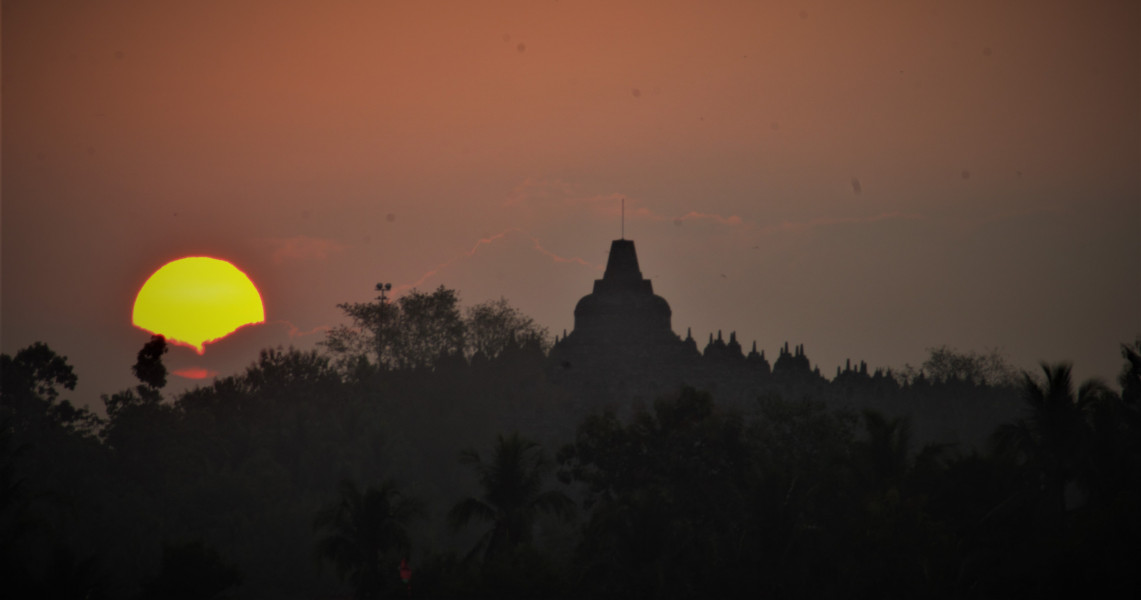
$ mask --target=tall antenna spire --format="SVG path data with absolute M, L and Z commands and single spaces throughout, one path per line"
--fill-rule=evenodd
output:
M 624 235 L 624 203 L 625 199 L 624 196 L 621 200 L 621 239 L 625 240 Z

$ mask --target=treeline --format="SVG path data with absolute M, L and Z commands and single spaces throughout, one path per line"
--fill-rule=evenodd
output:
M 41 343 L 2 358 L 0 442 L 0 584 L 6 597 L 166 598 L 520 597 L 809 597 L 1026 597 L 1065 594 L 1123 595 L 1138 588 L 1141 521 L 1141 342 L 1124 348 L 1120 392 L 1092 381 L 1075 385 L 1066 364 L 1019 376 L 1024 415 L 996 428 L 985 451 L 913 442 L 908 420 L 873 411 L 845 411 L 811 398 L 766 395 L 745 406 L 720 404 L 708 393 L 686 387 L 626 414 L 582 413 L 545 377 L 546 332 L 502 301 L 460 311 L 457 294 L 444 288 L 383 304 L 343 306 L 353 323 L 332 333 L 323 351 L 267 350 L 243 373 L 169 399 L 164 394 L 163 340 L 152 340 L 135 359 L 139 386 L 105 397 L 105 418 L 70 404 L 64 396 L 77 382 L 69 364 Z M 980 386 L 934 379 L 920 389 L 988 393 Z

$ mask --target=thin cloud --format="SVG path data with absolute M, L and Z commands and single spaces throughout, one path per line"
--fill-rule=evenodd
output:
M 679 225 L 687 221 L 692 221 L 696 220 L 703 221 L 708 221 L 722 225 L 729 226 L 738 226 L 746 223 L 739 216 L 733 215 L 726 217 L 716 214 L 704 213 L 692 211 L 682 216 L 673 218 L 673 222 Z
M 563 257 L 543 247 L 538 239 L 525 233 L 523 234 L 532 241 L 534 249 L 544 255 L 559 263 L 568 263 L 577 264 L 600 270 L 603 268 L 602 265 L 594 265 L 579 257 Z
M 901 219 L 908 220 L 923 219 L 923 216 L 915 213 L 905 213 L 897 211 L 893 211 L 865 217 L 827 217 L 798 222 L 784 221 L 778 224 L 761 228 L 761 233 L 770 233 L 775 231 L 798 233 L 818 228 L 849 224 L 862 224 Z
M 310 237 L 302 235 L 285 238 L 265 238 L 264 240 L 272 249 L 271 257 L 275 264 L 293 260 L 324 260 L 335 254 L 345 250 L 348 246 L 331 239 Z
M 508 207 L 529 205 L 537 203 L 548 203 L 554 201 L 561 202 L 573 198 L 574 190 L 572 185 L 559 179 L 527 178 L 515 186 L 502 205 Z
M 287 320 L 274 320 L 267 324 L 282 325 L 288 327 L 288 337 L 291 339 L 308 337 L 309 336 L 322 334 L 330 331 L 333 327 L 326 325 L 320 325 L 307 330 L 303 330 Z
M 414 282 L 394 286 L 392 295 L 398 295 L 420 286 L 446 268 L 461 260 L 475 256 L 483 247 L 491 245 L 514 233 L 521 235 L 530 241 L 533 249 L 556 263 L 566 263 L 583 265 L 596 270 L 602 270 L 603 266 L 593 264 L 579 257 L 565 257 L 546 249 L 536 237 L 518 228 L 511 228 L 499 233 L 477 240 L 471 249 L 455 256 L 426 272 Z
M 786 221 L 760 228 L 760 233 L 784 232 L 789 233 L 801 233 L 821 228 L 853 224 L 866 224 L 892 220 L 918 220 L 931 218 L 941 221 L 949 221 L 968 228 L 974 228 L 1000 221 L 1018 219 L 1041 214 L 1063 214 L 1065 210 L 1058 207 L 1037 207 L 1025 209 L 998 212 L 976 218 L 957 220 L 945 217 L 930 217 L 922 214 L 897 211 L 892 211 L 864 217 L 841 217 L 837 218 L 827 217 L 798 222 Z
M 967 218 L 959 219 L 959 222 L 965 225 L 969 228 L 975 228 L 1002 221 L 1012 220 L 1039 215 L 1060 215 L 1069 212 L 1067 209 L 1057 206 L 1044 206 L 1021 209 L 1016 209 L 992 213 L 988 215 L 983 215 L 976 218 Z
M 717 214 L 694 211 L 678 216 L 671 216 L 657 212 L 646 206 L 642 200 L 617 193 L 613 193 L 580 199 L 580 202 L 594 207 L 596 211 L 609 217 L 615 217 L 620 215 L 623 209 L 623 200 L 625 200 L 625 217 L 632 220 L 637 219 L 660 222 L 671 221 L 675 224 L 681 224 L 687 221 L 706 221 L 727 226 L 734 226 L 743 225 L 744 221 L 739 216 L 731 215 L 727 217 Z
M 187 379 L 198 380 L 205 379 L 209 377 L 213 377 L 218 375 L 218 371 L 211 370 L 199 367 L 189 367 L 173 371 L 173 374 Z
M 560 179 L 527 178 L 515 186 L 504 202 L 503 207 L 532 208 L 542 205 L 551 208 L 587 210 L 597 216 L 608 218 L 619 218 L 624 213 L 625 218 L 632 220 L 683 223 L 687 221 L 706 221 L 727 226 L 739 226 L 745 222 L 737 215 L 725 216 L 697 211 L 691 211 L 679 216 L 672 216 L 656 212 L 640 199 L 618 192 L 589 195 L 578 195 L 573 185 Z
M 668 215 L 654 210 L 641 199 L 616 192 L 586 196 L 574 196 L 572 186 L 560 180 L 545 180 L 527 179 L 516 187 L 507 205 L 522 204 L 533 199 L 557 200 L 556 204 L 565 207 L 575 207 L 599 217 L 618 219 L 624 213 L 624 219 L 632 221 L 671 222 L 676 226 L 681 226 L 689 222 L 710 224 L 733 229 L 746 236 L 778 232 L 791 233 L 803 233 L 823 228 L 845 225 L 869 224 L 891 220 L 914 220 L 926 218 L 921 214 L 898 211 L 891 211 L 867 216 L 845 217 L 825 217 L 802 221 L 785 221 L 770 225 L 761 225 L 734 214 L 727 215 L 693 210 L 677 216 Z M 418 284 L 452 262 L 450 261 L 425 275 Z M 853 189 L 862 192 L 862 185 L 853 178 Z M 513 230 L 508 231 L 483 241 L 492 241 Z M 536 249 L 547 253 L 536 240 Z

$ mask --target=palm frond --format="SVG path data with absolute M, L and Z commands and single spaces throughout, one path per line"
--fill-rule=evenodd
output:
M 476 556 L 482 554 L 486 555 L 490 551 L 492 538 L 495 530 L 491 529 L 483 534 L 463 558 L 461 562 L 468 563 Z
M 557 490 L 547 490 L 537 495 L 532 503 L 532 507 L 545 512 L 549 512 L 563 518 L 572 516 L 576 513 L 577 506 L 571 498 L 561 491 Z
M 320 510 L 314 517 L 313 528 L 322 534 L 314 543 L 314 554 L 319 566 L 325 560 L 332 562 L 340 579 L 351 583 L 360 594 L 374 586 L 376 561 L 384 553 L 394 550 L 406 553 L 410 548 L 410 539 L 405 529 L 407 522 L 423 513 L 423 505 L 419 500 L 403 496 L 393 481 L 385 481 L 375 487 L 368 487 L 362 492 L 350 481 L 345 480 L 338 487 L 339 496 L 336 502 Z
M 473 519 L 481 521 L 494 522 L 496 517 L 496 511 L 492 508 L 483 502 L 474 498 L 466 498 L 454 506 L 449 513 L 448 518 L 450 526 L 456 531 L 463 528 Z
M 1079 407 L 1084 408 L 1092 403 L 1097 402 L 1112 394 L 1111 390 L 1100 380 L 1096 379 L 1088 379 L 1079 386 L 1076 400 Z
M 460 462 L 475 469 L 483 492 L 480 499 L 468 498 L 457 504 L 449 513 L 449 522 L 453 530 L 459 530 L 473 520 L 489 522 L 492 526 L 472 552 L 477 553 L 481 548 L 486 557 L 530 540 L 536 511 L 541 510 L 554 512 L 560 516 L 569 516 L 574 508 L 573 502 L 560 492 L 543 492 L 544 479 L 554 465 L 544 454 L 540 445 L 515 433 L 498 435 L 490 461 L 484 462 L 474 450 L 467 450 L 460 454 Z
M 482 465 L 482 461 L 478 452 L 472 448 L 461 450 L 459 457 L 459 462 L 466 466 L 473 466 Z
M 1033 455 L 1035 443 L 1034 442 L 1035 436 L 1026 420 L 1020 419 L 1014 422 L 1001 424 L 992 435 L 992 444 L 997 454 L 1021 460 Z

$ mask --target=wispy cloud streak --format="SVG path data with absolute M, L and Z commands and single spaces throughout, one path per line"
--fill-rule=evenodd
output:
M 326 325 L 321 325 L 305 330 L 303 330 L 288 320 L 276 320 L 266 323 L 273 325 L 282 325 L 286 327 L 288 331 L 288 337 L 291 339 L 309 337 L 307 336 L 322 334 L 331 330 L 333 327 Z
M 924 215 L 895 211 L 891 211 L 864 217 L 826 217 L 797 222 L 783 221 L 778 224 L 766 226 L 760 228 L 761 233 L 782 232 L 789 232 L 796 233 L 818 228 L 849 224 L 862 224 L 901 219 L 906 220 L 924 219 Z
M 673 218 L 673 222 L 679 225 L 687 221 L 695 220 L 708 221 L 727 226 L 734 226 L 743 225 L 744 221 L 739 216 L 733 215 L 726 217 L 716 214 L 704 213 L 692 211 L 684 215 Z
M 477 240 L 470 250 L 457 255 L 426 272 L 413 282 L 394 286 L 392 295 L 397 296 L 420 286 L 443 270 L 461 260 L 475 256 L 482 249 L 506 238 L 513 233 L 521 235 L 531 242 L 534 250 L 556 263 L 577 264 L 597 270 L 602 270 L 603 266 L 591 263 L 579 257 L 564 257 L 544 247 L 536 237 L 519 228 L 510 228 L 499 233 Z
M 199 380 L 218 375 L 217 371 L 207 369 L 199 367 L 188 367 L 173 371 L 173 374 L 188 379 Z
M 285 238 L 266 238 L 262 240 L 272 248 L 271 258 L 276 265 L 288 260 L 299 260 L 312 259 L 323 260 L 346 249 L 346 245 L 331 239 L 309 237 L 304 235 Z

